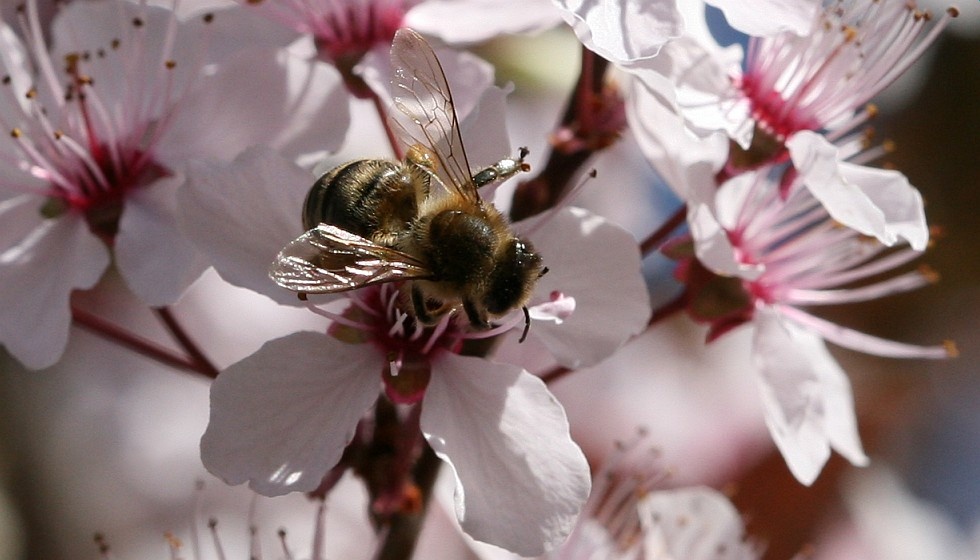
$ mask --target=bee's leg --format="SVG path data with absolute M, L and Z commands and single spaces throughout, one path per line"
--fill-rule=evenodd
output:
M 464 299 L 463 304 L 464 310 L 472 326 L 484 330 L 490 328 L 490 324 L 485 310 L 479 309 L 470 299 Z
M 472 174 L 473 184 L 478 188 L 491 185 L 504 180 L 520 172 L 525 172 L 530 170 L 529 165 L 523 162 L 528 153 L 528 149 L 522 147 L 518 158 L 506 158 L 490 166 L 479 170 Z

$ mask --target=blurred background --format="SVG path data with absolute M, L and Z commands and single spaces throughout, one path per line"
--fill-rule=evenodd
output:
M 930 288 L 869 304 L 821 311 L 824 317 L 885 337 L 924 345 L 955 339 L 962 356 L 949 361 L 884 360 L 833 350 L 853 383 L 863 441 L 873 466 L 859 470 L 835 455 L 815 484 L 807 489 L 796 482 L 769 441 L 748 363 L 746 332 L 735 332 L 705 349 L 703 329 L 678 316 L 635 340 L 607 362 L 564 378 L 551 387 L 567 409 L 574 435 L 596 465 L 618 439 L 629 439 L 641 425 L 671 473 L 664 485 L 706 484 L 726 490 L 747 519 L 749 536 L 766 546 L 765 559 L 788 559 L 803 549 L 822 559 L 980 558 L 980 397 L 980 218 L 980 4 L 971 1 L 952 28 L 879 103 L 878 138 L 896 141 L 897 149 L 888 159 L 924 194 L 929 222 L 941 230 L 932 249 L 918 262 L 939 271 L 943 280 Z M 206 521 L 213 516 L 228 558 L 244 558 L 251 524 L 258 528 L 264 558 L 283 557 L 276 532 L 283 526 L 297 557 L 308 557 L 316 507 L 301 496 L 254 500 L 244 488 L 229 488 L 205 473 L 196 446 L 208 420 L 207 382 L 149 361 L 76 328 L 62 363 L 45 371 L 27 372 L 6 355 L 0 361 L 0 560 L 99 558 L 93 535 L 102 532 L 118 558 L 168 558 L 167 530 L 184 540 L 186 557 L 218 558 L 208 536 L 198 556 L 192 548 L 194 530 L 207 536 Z M 511 134 L 515 145 L 529 145 L 533 157 L 541 157 L 577 68 L 578 49 L 570 32 L 558 31 L 531 38 L 501 39 L 478 50 L 498 65 L 498 82 L 513 81 Z M 280 308 L 263 297 L 231 287 L 209 272 L 174 309 L 219 367 L 252 354 L 265 340 L 318 324 L 308 313 Z M 677 206 L 627 137 L 594 161 L 600 177 L 576 200 L 643 237 Z M 348 481 L 329 499 L 326 518 L 327 559 L 370 558 L 372 535 L 366 522 L 364 496 L 356 482 Z M 150 313 L 124 297 L 121 281 L 110 276 L 95 290 L 78 297 L 104 311 L 103 315 L 156 339 L 167 340 Z M 426 531 L 418 558 L 467 558 L 463 542 L 443 523 Z M 669 300 L 673 291 L 666 262 L 651 256 L 646 263 L 654 302 Z M 351 139 L 344 153 L 365 153 L 380 139 L 372 126 Z M 3 3 L 3 16 L 10 22 L 11 4 Z M 360 116 L 374 123 L 367 105 Z

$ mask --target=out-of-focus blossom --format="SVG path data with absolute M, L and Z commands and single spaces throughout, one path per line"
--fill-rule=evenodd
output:
M 0 341 L 27 366 L 38 369 L 55 363 L 65 347 L 70 323 L 69 296 L 73 290 L 93 287 L 112 259 L 132 291 L 148 305 L 171 305 L 207 265 L 177 228 L 175 196 L 184 163 L 191 157 L 230 157 L 249 144 L 261 141 L 285 149 L 294 148 L 300 121 L 303 127 L 337 122 L 332 116 L 309 120 L 329 98 L 323 92 L 335 76 L 273 50 L 245 52 L 239 58 L 217 61 L 207 53 L 212 29 L 221 25 L 221 14 L 211 13 L 179 22 L 169 10 L 105 0 L 64 5 L 52 24 L 53 47 L 48 51 L 34 1 L 25 4 L 20 20 L 24 41 L 5 22 L 1 27 L 3 78 L 0 121 L 9 133 L 1 147 L 0 212 L 4 233 L 0 247 L 0 281 L 4 286 L 0 316 Z M 239 118 L 247 110 L 251 119 Z
M 427 0 L 309 0 L 301 2 L 290 0 L 261 0 L 244 2 L 248 8 L 312 40 L 313 55 L 335 66 L 344 78 L 348 91 L 356 97 L 367 98 L 372 96 L 363 74 L 373 72 L 386 76 L 387 54 L 396 31 L 403 27 L 413 27 L 423 33 L 438 37 L 450 43 L 470 43 L 486 40 L 503 33 L 527 33 L 549 28 L 560 22 L 559 11 L 547 1 Z
M 643 529 L 643 539 L 644 559 L 651 560 L 755 560 L 762 556 L 759 546 L 746 541 L 744 524 L 738 512 L 727 498 L 717 491 L 706 487 L 693 487 L 652 492 L 639 502 L 640 519 Z
M 950 516 L 935 505 L 912 494 L 896 474 L 883 467 L 877 467 L 854 478 L 845 488 L 845 497 L 850 515 L 848 524 L 829 534 L 815 548 L 817 560 L 906 560 L 931 559 L 968 560 L 980 557 L 980 521 L 976 521 L 972 529 L 958 525 Z
M 616 450 L 606 458 L 593 480 L 593 491 L 573 532 L 561 547 L 544 556 L 540 560 L 750 560 L 760 558 L 759 548 L 746 541 L 743 521 L 731 502 L 719 492 L 706 487 L 689 487 L 666 490 L 657 489 L 669 475 L 661 467 L 655 452 L 641 453 L 637 445 L 638 441 L 617 444 Z M 516 560 L 515 556 L 497 548 L 475 544 L 473 549 L 484 560 Z
M 749 321 L 755 328 L 753 350 L 770 431 L 796 477 L 807 485 L 816 478 L 832 447 L 856 464 L 866 463 L 856 430 L 851 392 L 846 376 L 825 348 L 824 340 L 852 349 L 881 356 L 912 358 L 946 358 L 956 351 L 950 346 L 921 347 L 885 340 L 836 325 L 806 312 L 801 307 L 867 301 L 929 285 L 935 276 L 924 269 L 884 279 L 880 276 L 915 259 L 920 253 L 908 247 L 890 249 L 850 228 L 841 226 L 813 194 L 799 185 L 804 179 L 795 175 L 786 191 L 781 189 L 779 168 L 766 168 L 734 177 L 719 188 L 715 211 L 693 211 L 691 227 L 697 258 L 684 260 L 677 273 L 687 287 L 687 308 L 695 318 L 710 323 L 709 340 Z
M 735 141 L 728 156 L 728 175 L 767 163 L 787 160 L 786 142 L 798 132 L 810 130 L 825 133 L 830 141 L 837 143 L 875 114 L 874 107 L 866 104 L 908 69 L 922 54 L 957 13 L 952 8 L 936 21 L 912 2 L 830 2 L 815 14 L 805 33 L 787 31 L 773 35 L 750 37 L 744 63 L 738 47 L 721 48 L 703 26 L 698 32 L 667 44 L 659 55 L 635 73 L 648 92 L 685 122 L 683 129 L 702 138 L 721 130 Z M 631 122 L 672 117 L 631 110 Z M 655 120 L 644 127 L 651 130 L 658 128 Z

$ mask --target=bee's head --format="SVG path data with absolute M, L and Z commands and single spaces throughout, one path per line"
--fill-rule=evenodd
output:
M 484 294 L 483 303 L 487 311 L 493 315 L 502 315 L 525 304 L 529 298 L 534 287 L 543 270 L 541 257 L 534 250 L 530 243 L 518 237 L 513 237 L 499 254 L 487 283 L 487 288 Z

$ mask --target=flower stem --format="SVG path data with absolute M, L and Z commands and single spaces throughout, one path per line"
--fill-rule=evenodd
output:
M 640 245 L 641 254 L 645 256 L 659 249 L 663 244 L 668 235 L 685 222 L 687 209 L 686 205 L 681 205 L 659 228 L 648 236 Z
M 93 314 L 74 306 L 72 306 L 72 318 L 76 324 L 105 339 L 120 345 L 139 354 L 176 369 L 199 374 L 214 378 L 216 373 L 202 368 L 202 364 L 179 354 L 153 341 L 133 333 Z
M 537 176 L 519 185 L 515 192 L 510 217 L 512 221 L 517 221 L 537 214 L 555 205 L 566 191 L 571 180 L 595 151 L 591 142 L 565 142 L 563 150 L 553 141 L 545 165 Z M 596 119 L 592 112 L 595 105 L 591 101 L 601 95 L 608 62 L 583 46 L 581 69 L 579 77 L 557 131 L 578 131 L 578 135 L 590 133 Z
M 161 307 L 154 310 L 178 344 L 181 346 L 195 366 L 195 371 L 212 379 L 216 378 L 219 372 L 218 368 L 210 361 L 191 337 L 187 333 L 179 323 L 176 318 L 168 307 Z
M 421 492 L 421 508 L 416 511 L 399 513 L 390 518 L 384 538 L 376 556 L 375 560 L 408 560 L 412 558 L 425 517 L 427 513 L 433 487 L 441 465 L 441 461 L 427 444 L 424 444 L 422 453 L 412 470 L 413 480 Z
M 400 143 L 391 126 L 391 122 L 388 117 L 388 113 L 381 100 L 377 94 L 371 91 L 370 98 L 380 119 L 381 124 L 384 130 L 395 157 L 395 159 L 400 160 L 404 158 L 403 148 Z

